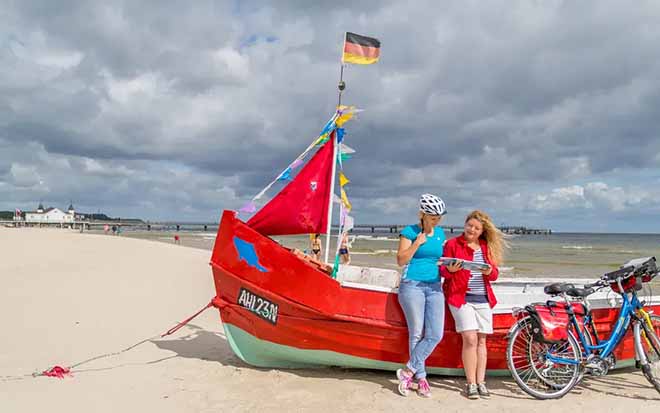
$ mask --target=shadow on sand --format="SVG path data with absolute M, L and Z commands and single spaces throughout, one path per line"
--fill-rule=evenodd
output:
M 211 332 L 192 324 L 187 324 L 189 333 L 174 339 L 152 341 L 158 348 L 175 352 L 175 356 L 165 358 L 156 362 L 176 357 L 191 358 L 217 362 L 222 365 L 261 371 L 269 371 L 274 369 L 256 367 L 246 364 L 234 354 L 222 332 Z M 639 394 L 638 390 L 646 389 L 652 387 L 645 381 L 640 383 L 633 381 L 634 375 L 642 374 L 633 367 L 614 371 L 603 377 L 586 376 L 570 393 L 581 395 L 585 390 L 612 396 L 641 400 L 660 400 L 660 397 L 647 397 Z M 392 372 L 373 370 L 336 367 L 314 369 L 277 369 L 304 378 L 323 378 L 332 377 L 341 380 L 356 380 L 368 381 L 378 385 L 383 389 L 398 394 L 397 387 L 398 383 Z M 494 377 L 488 379 L 488 385 L 493 396 L 511 399 L 533 399 L 518 387 L 511 377 Z M 465 383 L 465 377 L 445 376 L 429 376 L 429 383 L 433 389 L 455 392 L 463 394 Z

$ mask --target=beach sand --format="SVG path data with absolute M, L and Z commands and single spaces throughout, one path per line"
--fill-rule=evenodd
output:
M 520 391 L 511 379 L 489 379 L 493 395 L 490 401 L 469 401 L 462 396 L 463 378 L 430 376 L 433 398 L 429 400 L 413 395 L 405 398 L 398 395 L 392 373 L 334 368 L 311 370 L 271 370 L 254 368 L 243 363 L 232 353 L 224 337 L 217 310 L 209 309 L 187 326 L 165 339 L 154 339 L 119 355 L 90 362 L 74 369 L 73 377 L 63 379 L 23 376 L 58 365 L 69 366 L 95 356 L 118 351 L 163 332 L 207 304 L 214 295 L 208 251 L 165 243 L 56 229 L 22 229 L 0 228 L 0 324 L 2 331 L 0 342 L 0 412 L 189 412 L 390 411 L 505 412 L 512 411 L 543 412 L 558 410 L 612 412 L 656 411 L 660 406 L 660 396 L 636 370 L 618 371 L 601 378 L 588 378 L 569 395 L 560 400 L 543 402 L 532 399 Z

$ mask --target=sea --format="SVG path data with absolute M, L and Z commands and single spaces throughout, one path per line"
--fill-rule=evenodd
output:
M 502 276 L 515 277 L 596 278 L 605 273 L 619 268 L 628 261 L 634 258 L 656 256 L 660 259 L 660 234 L 617 234 L 595 233 L 553 233 L 546 235 L 509 235 L 508 240 L 510 247 L 501 268 Z M 375 267 L 396 268 L 396 254 L 398 243 L 398 234 L 386 233 L 358 233 L 351 235 L 351 264 Z M 208 232 L 183 229 L 178 233 L 181 245 L 212 251 L 215 240 L 216 232 Z M 146 239 L 173 244 L 175 231 L 125 231 L 120 236 Z M 272 239 L 285 246 L 305 251 L 310 249 L 308 235 L 301 236 L 277 236 Z M 330 249 L 334 254 L 337 246 L 337 236 L 331 236 Z M 447 240 L 459 234 L 446 232 Z M 324 248 L 325 236 L 322 235 Z

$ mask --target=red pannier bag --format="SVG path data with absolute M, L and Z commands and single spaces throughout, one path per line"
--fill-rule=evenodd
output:
M 631 274 L 631 275 L 621 280 L 621 284 L 623 288 L 623 292 L 619 287 L 618 283 L 615 281 L 610 281 L 610 287 L 614 292 L 618 293 L 627 292 L 631 291 L 637 287 L 637 277 Z
M 568 332 L 570 323 L 570 319 L 566 307 L 567 303 L 561 302 L 549 301 L 545 303 L 534 303 L 524 307 L 531 318 L 532 332 L 535 340 L 549 344 L 558 344 L 568 339 Z M 574 302 L 570 304 L 574 313 L 578 320 L 580 324 L 586 313 L 586 309 L 583 303 Z

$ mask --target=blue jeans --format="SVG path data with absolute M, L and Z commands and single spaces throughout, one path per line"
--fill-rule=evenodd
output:
M 425 282 L 403 279 L 399 288 L 398 299 L 405 316 L 409 332 L 409 349 L 410 359 L 407 364 L 408 369 L 415 373 L 415 378 L 420 379 L 426 377 L 425 362 L 442 338 L 444 333 L 445 301 L 443 290 L 440 282 Z

